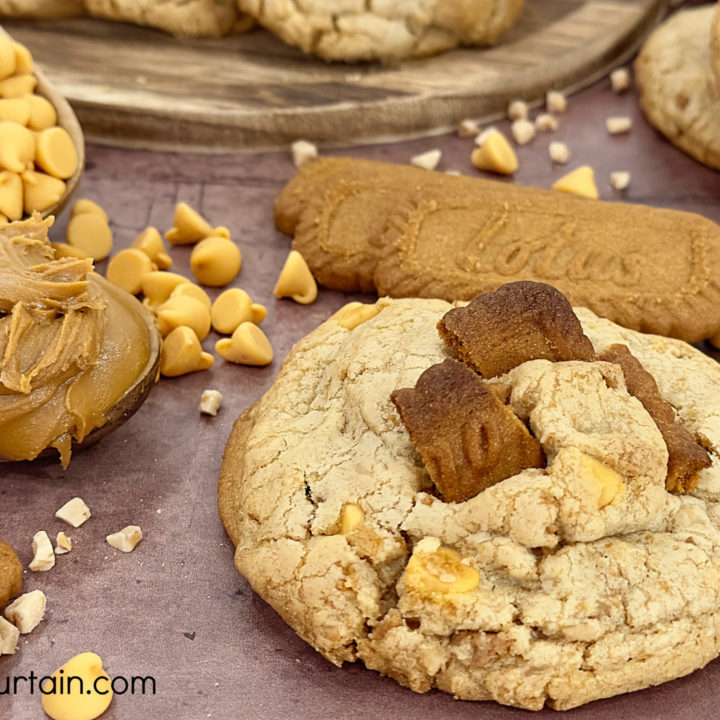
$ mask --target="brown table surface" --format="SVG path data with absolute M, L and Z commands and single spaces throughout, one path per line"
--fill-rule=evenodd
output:
M 107 720 L 231 718 L 392 718 L 398 720 L 426 718 L 508 720 L 527 716 L 524 712 L 489 703 L 462 703 L 439 691 L 420 696 L 356 664 L 337 669 L 301 641 L 233 568 L 233 549 L 216 514 L 216 482 L 223 449 L 234 419 L 268 388 L 290 346 L 350 298 L 344 294 L 321 290 L 317 303 L 307 307 L 273 299 L 272 289 L 290 242 L 273 228 L 273 199 L 294 171 L 288 153 L 226 156 L 164 154 L 90 146 L 79 194 L 100 202 L 110 214 L 117 249 L 127 246 L 145 226 L 170 227 L 174 203 L 184 199 L 215 223 L 229 226 L 244 255 L 243 269 L 235 282 L 270 309 L 264 327 L 275 348 L 276 360 L 268 368 L 254 369 L 217 362 L 211 371 L 160 382 L 138 413 L 128 423 L 94 447 L 74 457 L 66 473 L 53 461 L 0 466 L 0 537 L 14 545 L 25 567 L 31 559 L 31 538 L 37 530 L 67 530 L 75 546 L 49 573 L 26 572 L 24 590 L 43 589 L 49 601 L 45 620 L 30 635 L 22 636 L 16 656 L 0 658 L 0 691 L 6 675 L 48 674 L 79 651 L 98 651 L 112 676 L 154 676 L 157 695 L 117 695 L 105 716 Z M 639 111 L 634 93 L 615 96 L 607 80 L 571 99 L 557 134 L 541 134 L 531 145 L 519 150 L 520 166 L 515 182 L 549 187 L 554 178 L 584 162 L 594 166 L 602 199 L 633 201 L 694 211 L 720 222 L 720 175 L 686 157 L 648 127 Z M 659 720 L 680 717 L 717 718 L 720 701 L 720 665 L 717 661 L 686 678 L 630 695 L 597 702 L 571 713 L 578 720 L 618 717 Z M 417 153 L 435 147 L 443 148 L 441 168 L 473 173 L 469 158 L 473 140 L 445 136 L 381 146 L 352 148 L 347 155 L 404 162 Z M 0 719 L 31 720 L 42 717 L 39 698 L 23 686 L 16 696 L 0 696 Z M 85 498 L 94 516 L 76 531 L 54 518 L 54 511 L 75 494 Z M 104 542 L 105 535 L 132 523 L 142 526 L 145 538 L 132 554 L 118 553 Z M 225 395 L 222 410 L 215 419 L 199 415 L 198 400 L 204 388 L 217 388 Z M 566 140 L 573 154 L 568 168 L 552 167 L 546 150 L 550 139 Z M 609 137 L 604 125 L 607 115 L 631 114 L 635 125 L 628 136 Z M 609 173 L 615 170 L 631 170 L 633 183 L 624 195 L 609 187 Z M 188 272 L 188 248 L 173 249 L 174 270 Z M 67 220 L 60 216 L 51 234 L 61 240 Z M 211 350 L 214 335 L 204 345 Z

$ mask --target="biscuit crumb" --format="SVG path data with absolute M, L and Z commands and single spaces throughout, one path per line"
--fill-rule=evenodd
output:
M 123 552 L 127 553 L 132 551 L 142 539 L 143 535 L 140 527 L 136 525 L 130 525 L 117 532 L 106 536 L 107 543 L 113 547 Z
M 512 122 L 511 131 L 513 136 L 518 145 L 526 145 L 535 137 L 536 131 L 534 124 L 526 119 L 519 119 Z
M 565 95 L 558 91 L 548 91 L 546 95 L 546 107 L 549 113 L 558 114 L 564 113 L 567 107 L 567 100 Z
M 628 68 L 622 67 L 611 72 L 610 76 L 611 86 L 613 91 L 618 94 L 622 93 L 628 89 L 630 85 L 630 74 Z
M 535 120 L 535 126 L 536 130 L 545 132 L 558 130 L 558 119 L 547 113 L 540 113 Z
M 440 162 L 442 155 L 442 151 L 438 149 L 434 149 L 432 150 L 412 157 L 410 163 L 414 166 L 423 169 L 430 170 L 434 170 Z
M 529 113 L 529 109 L 527 103 L 521 100 L 514 100 L 509 104 L 508 111 L 508 118 L 511 120 L 527 120 Z
M 478 135 L 481 131 L 479 126 L 477 122 L 470 119 L 466 119 L 461 121 L 458 127 L 458 133 L 460 137 L 473 137 Z
M 629 187 L 631 179 L 631 174 L 627 171 L 613 171 L 610 176 L 610 181 L 613 188 L 620 191 L 627 189 Z
M 19 597 L 5 609 L 4 616 L 15 625 L 21 634 L 26 634 L 31 632 L 43 619 L 46 607 L 46 596 L 41 590 L 34 590 Z
M 549 144 L 549 154 L 553 163 L 560 164 L 568 164 L 570 157 L 570 152 L 568 146 L 562 142 L 554 141 Z
M 72 541 L 63 531 L 57 532 L 56 541 L 55 554 L 58 555 L 66 554 L 72 550 Z
M 43 530 L 38 532 L 34 535 L 32 544 L 34 556 L 28 568 L 33 571 L 47 571 L 53 568 L 55 564 L 55 557 L 52 545 L 48 536 L 47 532 Z
M 304 140 L 297 140 L 291 146 L 291 151 L 294 163 L 297 169 L 301 169 L 308 162 L 318 157 L 318 148 L 313 144 Z
M 199 407 L 200 412 L 207 415 L 216 416 L 221 406 L 222 400 L 222 395 L 219 391 L 211 389 L 207 389 L 203 391 Z
M 613 135 L 627 133 L 632 129 L 632 122 L 631 117 L 623 116 L 621 117 L 611 117 L 607 118 L 606 123 L 607 130 L 609 134 Z
M 88 507 L 80 497 L 75 497 L 66 503 L 55 513 L 55 517 L 66 522 L 75 528 L 80 527 L 85 521 L 91 517 L 91 513 Z

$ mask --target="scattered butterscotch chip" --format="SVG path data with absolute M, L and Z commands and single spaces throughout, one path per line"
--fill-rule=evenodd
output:
M 29 565 L 29 569 L 33 571 L 47 571 L 53 568 L 55 564 L 55 556 L 51 542 L 46 531 L 43 530 L 36 533 L 33 538 L 32 545 L 34 557 Z
M 209 310 L 211 309 L 212 305 L 210 298 L 203 288 L 196 284 L 189 282 L 181 284 L 174 288 L 170 295 L 170 299 L 177 297 L 190 297 L 200 302 Z
M 66 179 L 71 177 L 77 169 L 78 163 L 77 153 L 73 142 L 67 131 L 60 127 L 55 126 L 43 130 L 38 134 L 36 142 L 35 163 L 48 174 L 59 179 Z
M 55 252 L 56 259 L 65 258 L 86 259 L 89 257 L 85 251 L 79 248 L 74 247 L 66 243 L 51 243 L 52 246 Z
M 246 291 L 238 288 L 232 288 L 220 294 L 213 303 L 211 313 L 213 327 L 218 333 L 227 334 L 232 334 L 237 327 L 244 322 L 251 322 L 253 317 L 252 300 Z
M 105 210 L 97 203 L 87 198 L 82 198 L 74 203 L 71 212 L 71 217 L 82 214 L 96 214 L 103 218 L 105 223 L 109 222 L 108 216 Z
M 201 215 L 186 203 L 182 202 L 176 205 L 174 213 L 174 224 L 172 228 L 166 232 L 165 237 L 172 245 L 184 244 L 193 244 L 213 234 L 213 228 Z
M 632 119 L 627 116 L 608 117 L 606 121 L 606 126 L 608 133 L 612 135 L 628 133 L 632 127 Z
M 347 535 L 360 526 L 364 520 L 364 512 L 358 503 L 346 503 L 342 508 L 340 516 L 340 533 L 343 535 Z
M 527 120 L 529 115 L 529 108 L 527 102 L 520 100 L 515 100 L 510 102 L 507 113 L 509 119 L 514 121 L 519 120 Z
M 165 251 L 161 235 L 155 227 L 149 226 L 142 231 L 132 243 L 132 247 L 140 250 L 146 254 L 155 265 L 161 270 L 166 270 L 170 268 L 172 264 L 172 259 Z
M 479 169 L 507 175 L 513 174 L 518 169 L 518 161 L 514 151 L 503 134 L 498 131 L 489 133 L 482 145 L 476 148 L 471 155 L 471 160 L 474 166 Z
M 264 321 L 267 316 L 267 308 L 261 304 L 257 303 L 252 303 L 251 310 L 252 314 L 251 321 L 256 324 L 260 324 Z
M 0 212 L 10 220 L 18 220 L 22 218 L 24 206 L 23 199 L 23 184 L 21 176 L 16 173 L 8 171 L 0 171 Z
M 458 133 L 460 137 L 476 137 L 481 131 L 478 123 L 474 120 L 466 119 L 461 121 L 458 127 Z
M 621 93 L 627 90 L 630 85 L 630 73 L 628 69 L 623 67 L 624 68 L 619 68 L 611 72 L 610 77 L 612 90 L 617 93 Z
M 36 145 L 34 135 L 25 127 L 16 122 L 4 121 L 0 123 L 0 168 L 17 173 L 21 173 L 32 168 Z
M 438 323 L 438 329 L 443 340 L 465 362 L 485 377 L 500 376 L 528 360 L 545 359 L 553 362 L 573 360 L 592 361 L 595 357 L 594 349 L 566 297 L 551 285 L 527 281 L 519 281 L 502 285 L 497 291 L 481 294 L 467 306 L 450 310 Z
M 557 180 L 552 186 L 553 190 L 564 192 L 592 199 L 598 199 L 599 195 L 595 182 L 593 169 L 589 166 L 585 165 L 580 167 Z
M 173 292 L 179 285 L 190 282 L 190 280 L 184 276 L 174 273 L 162 271 L 153 271 L 143 276 L 141 283 L 142 292 L 145 296 L 144 304 L 150 309 L 154 311 L 160 305 L 168 300 Z
M 213 236 L 200 241 L 192 251 L 190 261 L 191 269 L 196 279 L 202 284 L 207 286 L 218 287 L 226 285 L 234 279 L 239 272 L 242 262 L 242 255 L 240 250 L 234 242 L 226 237 Z
M 691 492 L 697 485 L 699 471 L 712 465 L 709 454 L 676 419 L 673 407 L 661 397 L 655 379 L 632 354 L 626 345 L 616 344 L 606 350 L 599 359 L 617 364 L 622 368 L 628 392 L 640 401 L 657 425 L 667 446 L 669 455 L 666 488 L 669 492 L 678 493 Z
M 5 609 L 4 614 L 6 618 L 16 626 L 21 634 L 29 634 L 43 619 L 46 607 L 46 597 L 42 591 L 38 590 L 34 590 L 19 597 Z
M 62 531 L 57 532 L 56 540 L 55 555 L 60 555 L 69 553 L 72 549 L 72 540 Z
M 564 142 L 554 141 L 549 144 L 548 150 L 550 157 L 553 163 L 560 164 L 567 164 L 570 157 L 570 152 L 568 147 Z
M 96 261 L 102 260 L 108 257 L 112 250 L 113 244 L 113 233 L 107 221 L 98 213 L 80 213 L 73 216 L 66 227 L 66 239 L 68 244 L 80 248 Z
M 610 182 L 613 188 L 620 191 L 627 189 L 629 187 L 631 179 L 631 174 L 627 171 L 613 171 L 610 176 Z
M 376 304 L 366 304 L 358 302 L 351 302 L 341 308 L 335 314 L 331 316 L 330 320 L 334 321 L 341 327 L 347 330 L 352 330 L 375 316 L 381 312 L 381 308 Z
M 536 117 L 535 122 L 536 130 L 545 132 L 558 130 L 558 120 L 553 116 L 547 113 L 541 113 Z
M 426 370 L 420 377 L 414 389 L 398 389 L 390 395 L 414 445 L 418 450 L 432 480 L 445 502 L 460 502 L 470 499 L 489 487 L 528 468 L 544 466 L 545 458 L 541 447 L 510 407 L 503 404 L 480 377 L 467 366 L 454 360 L 447 360 Z
M 17 60 L 12 40 L 6 36 L 2 36 L 0 39 L 0 79 L 7 78 L 15 73 Z
M 199 409 L 201 413 L 212 416 L 216 416 L 222 404 L 222 395 L 219 391 L 212 389 L 205 389 L 202 394 Z
M 131 294 L 136 295 L 142 291 L 142 278 L 147 274 L 157 269 L 146 253 L 136 248 L 126 248 L 117 253 L 109 262 L 106 274 L 108 281 Z
M 431 170 L 435 170 L 439 163 L 442 157 L 442 151 L 438 149 L 434 149 L 421 154 L 419 154 L 411 158 L 410 164 L 421 169 Z
M 196 333 L 189 327 L 181 326 L 169 333 L 162 343 L 160 373 L 167 377 L 176 377 L 192 372 L 206 370 L 214 364 L 214 359 L 211 353 L 204 352 Z
M 22 586 L 23 568 L 16 554 L 8 544 L 0 540 L 0 609 L 2 609 L 9 601 L 20 593 Z
M 27 121 L 27 125 L 31 130 L 40 131 L 50 128 L 57 123 L 57 113 L 53 105 L 44 97 L 37 95 L 28 95 L 18 100 L 6 100 L 2 102 L 23 102 L 27 103 L 29 111 L 29 117 Z
M 256 366 L 268 365 L 272 361 L 273 353 L 271 344 L 261 329 L 251 322 L 244 322 L 235 330 L 230 338 L 223 338 L 216 343 L 215 348 L 218 354 L 226 360 L 235 363 Z
M 536 133 L 535 125 L 527 119 L 518 119 L 513 122 L 511 128 L 511 132 L 518 145 L 525 145 L 532 141 Z
M 297 169 L 301 169 L 307 163 L 318 157 L 318 148 L 313 144 L 304 140 L 298 140 L 291 144 L 291 152 L 294 164 Z
M 206 339 L 211 327 L 211 318 L 210 311 L 201 301 L 189 296 L 176 296 L 168 299 L 157 308 L 158 327 L 163 338 L 177 328 L 183 326 L 191 328 L 195 333 L 200 341 Z
M 140 527 L 136 525 L 129 525 L 119 531 L 106 536 L 106 541 L 113 547 L 125 553 L 132 551 L 142 539 L 143 535 Z
M 37 78 L 31 75 L 17 75 L 19 76 L 10 77 L 0 81 L 0 97 L 5 98 L 19 98 L 33 93 L 37 85 Z
M 311 304 L 317 297 L 317 284 L 303 256 L 297 250 L 292 250 L 288 255 L 274 289 L 274 293 L 277 298 L 290 298 L 301 304 Z
M 14 74 L 21 75 L 31 74 L 33 72 L 34 66 L 32 55 L 27 47 L 17 42 L 13 42 L 12 44 L 15 56 L 15 65 Z
M 567 105 L 567 100 L 565 95 L 558 91 L 548 91 L 546 95 L 546 108 L 550 113 L 557 114 L 565 112 Z
M 0 99 L 0 121 L 9 121 L 24 126 L 28 126 L 31 116 L 31 109 L 30 104 L 26 98 L 15 98 L 13 99 Z M 36 96 L 27 96 L 30 97 L 38 97 Z
M 66 503 L 55 513 L 55 517 L 66 522 L 75 528 L 80 527 L 85 521 L 91 517 L 90 509 L 80 497 L 75 497 Z
M 35 211 L 42 212 L 60 201 L 65 193 L 66 186 L 64 181 L 41 172 L 28 170 L 22 173 L 24 208 L 25 213 L 29 215 Z
M 418 544 L 409 560 L 404 573 L 403 578 L 406 589 L 427 598 L 432 598 L 449 594 L 464 593 L 474 590 L 479 584 L 479 574 L 476 568 L 462 562 L 462 558 L 456 551 L 444 546 L 440 546 L 439 542 L 431 544 L 434 539 L 426 538 Z
M 0 617 L 0 655 L 12 655 L 15 653 L 18 643 L 20 631 L 11 623 L 3 617 Z

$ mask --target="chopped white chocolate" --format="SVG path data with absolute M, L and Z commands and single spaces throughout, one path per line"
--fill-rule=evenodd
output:
M 630 85 L 630 71 L 626 68 L 622 67 L 613 71 L 610 75 L 611 86 L 613 91 L 618 94 L 627 90 Z
M 629 187 L 631 179 L 631 174 L 627 171 L 616 171 L 611 173 L 610 177 L 610 181 L 613 188 L 620 191 L 627 189 Z
M 11 655 L 15 653 L 19 638 L 19 630 L 11 623 L 3 617 L 0 617 L 0 655 Z
M 535 126 L 537 131 L 555 131 L 558 127 L 558 119 L 547 113 L 540 113 L 535 120 Z
M 106 536 L 106 541 L 113 547 L 123 552 L 131 552 L 142 539 L 143 535 L 140 527 L 136 525 L 130 525 L 117 532 Z
M 318 148 L 313 144 L 304 140 L 297 140 L 291 146 L 291 151 L 294 163 L 296 168 L 300 169 L 308 162 L 318 157 Z
M 428 170 L 434 170 L 440 162 L 442 155 L 442 151 L 438 149 L 435 149 L 412 157 L 410 163 L 416 167 Z
M 510 120 L 527 120 L 529 113 L 529 109 L 527 103 L 521 100 L 514 100 L 509 105 L 507 114 Z
M 456 176 L 461 176 L 462 172 L 458 170 L 454 169 L 450 170 L 445 171 L 446 176 L 447 175 Z
M 91 515 L 89 508 L 80 497 L 75 497 L 70 500 L 55 513 L 55 517 L 64 521 L 76 528 L 82 525 Z
M 222 395 L 219 391 L 212 389 L 205 389 L 202 394 L 199 409 L 202 414 L 216 416 L 221 406 L 222 400 Z
M 535 136 L 536 132 L 534 124 L 530 121 L 526 119 L 519 119 L 512 122 L 511 131 L 513 136 L 518 145 L 527 145 Z
M 478 135 L 481 131 L 479 126 L 477 122 L 470 119 L 466 119 L 461 121 L 458 128 L 458 133 L 460 137 L 473 137 Z
M 33 571 L 47 571 L 53 568 L 55 564 L 55 557 L 52 545 L 47 532 L 43 530 L 38 532 L 34 535 L 32 544 L 34 556 L 28 568 Z
M 494 133 L 498 133 L 500 131 L 494 126 L 490 126 L 479 133 L 476 137 L 474 142 L 478 146 L 482 146 L 486 141 L 489 136 Z
M 630 117 L 624 116 L 620 116 L 616 117 L 611 117 L 607 118 L 606 123 L 607 131 L 612 135 L 625 133 L 629 132 L 632 126 L 632 121 Z
M 570 152 L 568 147 L 565 143 L 556 141 L 549 144 L 549 154 L 553 162 L 559 164 L 566 164 L 570 158 Z
M 57 532 L 56 541 L 55 554 L 58 555 L 66 554 L 72 550 L 72 541 L 63 531 Z
M 559 114 L 565 112 L 567 105 L 567 100 L 564 94 L 558 91 L 551 90 L 546 94 L 546 107 L 548 111 L 555 114 Z
M 15 625 L 21 634 L 26 634 L 31 632 L 43 619 L 46 607 L 46 596 L 41 590 L 34 590 L 19 597 L 5 609 L 4 614 L 7 619 Z

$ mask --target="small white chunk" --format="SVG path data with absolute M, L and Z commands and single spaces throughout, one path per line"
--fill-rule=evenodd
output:
M 199 409 L 202 414 L 216 416 L 221 406 L 222 400 L 222 395 L 219 391 L 211 389 L 205 389 L 202 394 Z
M 56 541 L 55 554 L 58 555 L 66 554 L 72 550 L 72 541 L 63 531 L 57 532 Z
M 414 156 L 410 162 L 412 166 L 428 170 L 434 170 L 440 162 L 442 155 L 442 151 L 438 149 L 436 149 Z
M 619 94 L 627 90 L 630 85 L 630 71 L 626 68 L 622 67 L 615 70 L 610 74 L 611 87 L 614 92 Z
M 562 142 L 551 142 L 549 145 L 549 154 L 553 162 L 559 164 L 565 164 L 569 161 L 570 153 L 568 146 Z
M 81 498 L 75 497 L 62 506 L 55 514 L 56 517 L 66 522 L 76 528 L 82 525 L 91 515 L 89 508 Z
M 445 171 L 446 176 L 447 175 L 456 176 L 461 176 L 462 172 L 458 170 L 454 169 L 450 170 Z
M 527 103 L 521 100 L 514 100 L 509 104 L 508 111 L 508 117 L 512 120 L 527 120 L 529 113 L 529 109 Z
M 547 113 L 540 113 L 535 120 L 535 126 L 537 131 L 555 131 L 558 127 L 558 120 L 553 116 Z
M 567 100 L 564 94 L 558 91 L 548 91 L 546 98 L 546 107 L 549 113 L 559 114 L 565 112 L 567 105 Z
M 45 594 L 39 590 L 34 590 L 19 597 L 5 609 L 4 616 L 16 626 L 21 634 L 26 634 L 31 632 L 43 619 L 47 602 Z
M 624 171 L 616 171 L 611 173 L 610 177 L 610 181 L 613 188 L 620 191 L 628 188 L 630 184 L 631 178 L 630 172 Z
M 480 132 L 480 128 L 477 122 L 469 119 L 466 119 L 461 121 L 458 127 L 458 133 L 460 137 L 472 137 L 477 136 Z
M 19 636 L 19 632 L 18 628 L 3 617 L 0 617 L 0 655 L 10 655 L 14 654 L 17 647 Z
M 629 132 L 632 126 L 632 122 L 631 117 L 623 116 L 621 117 L 609 117 L 606 121 L 606 126 L 609 134 L 613 135 L 625 133 Z
M 318 157 L 318 148 L 313 144 L 304 140 L 298 140 L 291 145 L 291 150 L 294 164 L 299 170 L 309 161 Z
M 490 126 L 477 135 L 474 142 L 478 146 L 483 146 L 490 134 L 500 132 L 495 126 Z
M 51 542 L 46 531 L 38 531 L 34 536 L 32 544 L 34 556 L 28 568 L 33 571 L 47 571 L 53 568 L 55 564 L 55 556 Z
M 518 119 L 512 123 L 511 130 L 513 136 L 518 145 L 527 145 L 535 136 L 536 131 L 533 123 L 526 119 Z
M 143 537 L 142 531 L 140 527 L 136 525 L 130 525 L 117 532 L 106 536 L 106 541 L 113 547 L 123 552 L 131 552 L 137 545 Z

